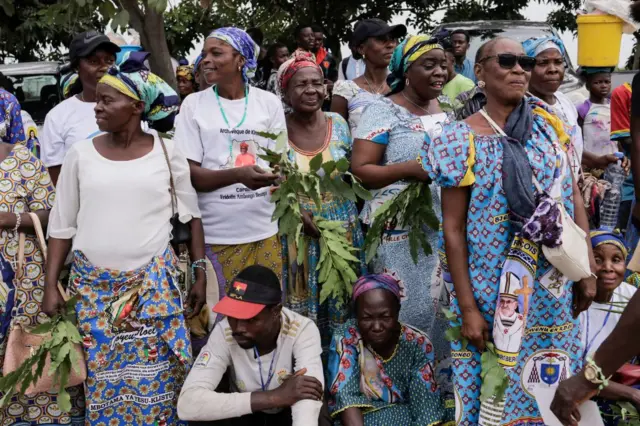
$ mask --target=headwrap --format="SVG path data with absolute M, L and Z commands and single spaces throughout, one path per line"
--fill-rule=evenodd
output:
M 78 74 L 74 72 L 61 77 L 60 84 L 64 99 L 70 98 L 71 94 L 71 90 L 74 85 L 78 79 Z
M 564 56 L 566 51 L 565 47 L 563 43 L 559 38 L 552 36 L 545 37 L 540 37 L 532 38 L 525 40 L 522 44 L 526 55 L 530 56 L 535 57 L 544 51 L 550 49 L 554 49 L 560 52 Z
M 389 291 L 400 301 L 401 299 L 401 289 L 398 280 L 387 274 L 372 274 L 360 277 L 353 285 L 352 297 L 352 301 L 356 301 L 359 296 L 368 291 L 376 289 L 383 289 Z
M 405 81 L 405 74 L 412 63 L 424 54 L 434 49 L 442 49 L 442 46 L 438 43 L 436 39 L 426 35 L 420 35 L 416 36 L 409 36 L 395 48 L 389 67 L 390 71 L 387 81 L 390 88 L 394 91 Z
M 178 77 L 182 77 L 190 81 L 194 81 L 194 66 L 192 65 L 181 65 L 176 68 L 176 76 Z
M 627 248 L 624 242 L 624 238 L 622 234 L 617 230 L 611 230 L 603 228 L 599 228 L 598 230 L 591 231 L 590 236 L 592 245 L 592 249 L 602 245 L 609 244 L 613 245 L 620 249 L 622 253 L 624 258 L 626 259 L 628 252 Z
M 164 80 L 152 73 L 144 66 L 144 62 L 150 54 L 146 52 L 127 52 L 127 56 L 123 60 L 119 66 L 111 67 L 107 73 L 98 82 L 114 88 L 132 99 L 144 102 L 145 107 L 142 119 L 146 121 L 153 122 L 173 116 L 177 113 L 180 101 L 177 94 Z
M 200 53 L 195 60 L 193 66 L 193 72 L 195 77 L 195 74 L 198 70 L 200 64 L 203 59 L 203 55 L 204 54 Z
M 296 50 L 290 59 L 283 63 L 278 70 L 276 77 L 276 92 L 282 99 L 286 92 L 288 84 L 295 73 L 302 68 L 309 67 L 317 69 L 321 74 L 322 72 L 320 66 L 316 64 L 314 55 L 308 52 L 301 50 Z
M 257 62 L 260 50 L 260 48 L 246 32 L 236 27 L 225 27 L 214 30 L 210 33 L 207 38 L 215 38 L 223 41 L 231 46 L 245 58 L 245 63 L 242 69 L 243 80 L 247 82 L 254 76 L 258 66 Z

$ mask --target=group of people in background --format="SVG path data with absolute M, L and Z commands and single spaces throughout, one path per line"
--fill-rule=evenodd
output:
M 0 88 L 0 170 L 1 174 L 0 260 L 5 298 L 0 296 L 0 366 L 5 356 L 8 324 L 35 326 L 64 309 L 65 299 L 57 283 L 64 276 L 68 295 L 77 295 L 76 310 L 88 373 L 84 386 L 70 389 L 73 410 L 61 413 L 55 393 L 15 397 L 0 413 L 1 424 L 99 424 L 177 425 L 192 421 L 223 425 L 519 425 L 544 425 L 535 392 L 579 373 L 619 320 L 609 304 L 630 299 L 640 278 L 626 269 L 640 233 L 598 228 L 598 202 L 610 189 L 600 178 L 610 164 L 630 165 L 615 153 L 629 153 L 634 108 L 628 84 L 611 93 L 611 69 L 583 69 L 590 98 L 577 107 L 559 90 L 565 73 L 565 46 L 555 36 L 518 41 L 500 37 L 484 42 L 473 59 L 467 57 L 471 36 L 464 30 L 410 36 L 405 25 L 391 25 L 377 18 L 357 22 L 349 45 L 352 55 L 339 62 L 324 44 L 324 30 L 309 24 L 295 28 L 296 49 L 276 42 L 262 53 L 263 35 L 258 29 L 216 28 L 205 38 L 202 52 L 193 64 L 181 63 L 176 70 L 177 92 L 147 68 L 145 51 L 126 52 L 96 30 L 76 35 L 68 48 L 75 76 L 63 79 L 64 101 L 48 112 L 36 151 L 29 145 L 17 98 Z M 297 193 L 306 241 L 305 265 L 297 265 L 297 249 L 280 236 L 271 198 L 282 178 L 260 154 L 277 148 L 277 140 L 287 140 L 287 157 L 304 173 L 319 154 L 325 163 L 347 159 L 353 174 L 372 194 L 363 205 L 331 192 L 323 192 L 321 208 L 306 193 Z M 434 252 L 413 260 L 409 229 L 388 227 L 371 263 L 365 262 L 364 239 L 378 209 L 415 181 L 429 186 L 438 229 L 421 229 Z M 341 221 L 359 260 L 350 303 L 321 299 L 319 231 L 312 218 Z M 563 213 L 585 233 L 592 276 L 573 283 L 546 259 L 541 246 L 561 239 L 562 227 L 554 225 Z M 482 354 L 490 341 L 509 380 L 502 400 L 482 398 Z M 616 400 L 638 401 L 634 387 L 612 382 L 598 400 L 605 411 Z M 20 233 L 26 234 L 25 279 L 13 281 Z M 623 184 L 620 224 L 631 218 L 634 181 Z M 48 231 L 47 259 L 36 236 L 33 212 Z M 461 329 L 452 343 L 446 338 L 451 324 L 442 309 L 453 312 Z M 205 330 L 207 342 L 201 349 L 192 345 L 195 327 Z

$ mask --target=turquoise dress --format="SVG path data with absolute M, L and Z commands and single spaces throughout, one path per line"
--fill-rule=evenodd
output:
M 537 262 L 533 262 L 533 281 L 511 282 L 512 286 L 518 286 L 518 306 L 515 312 L 504 311 L 504 320 L 496 315 L 499 294 L 504 290 L 501 274 L 514 237 L 509 221 L 507 200 L 503 187 L 502 162 L 503 150 L 500 138 L 495 135 L 477 135 L 464 121 L 447 124 L 439 138 L 427 139 L 421 155 L 423 166 L 435 182 L 444 188 L 469 187 L 471 196 L 467 216 L 467 234 L 469 275 L 476 303 L 487 323 L 496 346 L 503 344 L 513 356 L 511 366 L 505 367 L 510 381 L 503 403 L 480 403 L 481 375 L 481 354 L 473 345 L 463 348 L 460 342 L 452 342 L 452 352 L 456 410 L 455 419 L 458 425 L 475 425 L 544 426 L 534 394 L 537 390 L 557 387 L 560 381 L 578 372 L 582 363 L 578 321 L 572 318 L 572 284 L 539 253 Z M 570 134 L 541 101 L 531 98 L 530 103 L 534 113 L 532 137 L 524 145 L 534 176 L 551 196 L 560 199 L 569 215 L 573 216 L 572 182 L 565 152 L 571 144 L 561 145 L 558 134 Z M 459 316 L 460 311 L 451 279 L 444 261 L 444 278 L 452 299 L 452 311 Z M 444 243 L 441 237 L 439 248 L 444 260 Z
M 389 359 L 383 359 L 364 343 L 358 329 L 357 320 L 351 320 L 337 330 L 332 341 L 329 355 L 327 384 L 330 393 L 329 410 L 337 425 L 341 424 L 339 414 L 351 407 L 359 408 L 363 413 L 365 426 L 427 426 L 441 423 L 444 415 L 444 410 L 434 374 L 434 347 L 428 337 L 418 330 L 403 324 L 397 346 Z
M 289 288 L 288 301 L 290 309 L 313 320 L 320 330 L 323 346 L 326 352 L 335 327 L 343 323 L 348 317 L 348 304 L 338 304 L 336 300 L 329 299 L 321 305 L 319 301 L 321 286 L 318 281 L 319 271 L 316 270 L 320 253 L 318 239 L 307 238 L 308 255 L 305 265 L 301 268 L 294 265 L 288 272 Z M 319 151 L 313 153 L 300 151 L 290 143 L 289 155 L 291 160 L 296 162 L 302 171 L 308 171 L 310 160 L 319 153 L 323 152 L 323 162 L 351 157 L 352 140 L 348 125 L 342 116 L 336 113 L 325 112 L 328 128 L 326 142 Z M 310 212 L 316 217 L 320 217 L 327 220 L 344 221 L 347 229 L 347 236 L 352 242 L 354 247 L 361 249 L 364 243 L 364 239 L 355 202 L 326 193 L 322 195 L 322 208 L 318 208 L 313 200 L 301 194 L 299 200 L 301 208 Z M 357 272 L 358 276 L 366 274 L 365 255 L 363 249 L 355 255 L 361 259 Z M 288 266 L 296 259 L 291 247 L 285 243 L 285 253 L 289 259 Z

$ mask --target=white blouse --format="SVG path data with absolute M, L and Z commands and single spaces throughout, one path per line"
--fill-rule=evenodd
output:
M 73 239 L 73 250 L 82 251 L 91 263 L 99 267 L 124 271 L 133 270 L 145 265 L 155 256 L 162 254 L 170 243 L 172 207 L 170 192 L 169 170 L 158 136 L 154 135 L 154 145 L 152 151 L 140 158 L 128 161 L 112 161 L 99 154 L 91 139 L 76 143 L 69 149 L 62 167 L 56 190 L 56 202 L 51 212 L 48 230 L 50 237 L 61 239 Z M 197 195 L 191 183 L 188 162 L 173 140 L 164 139 L 170 160 L 176 188 L 180 221 L 186 223 L 193 218 L 200 218 Z

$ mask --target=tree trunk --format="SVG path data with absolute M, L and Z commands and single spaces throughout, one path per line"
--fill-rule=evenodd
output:
M 149 64 L 152 72 L 159 76 L 175 89 L 177 88 L 177 81 L 175 71 L 171 62 L 171 57 L 166 39 L 163 16 L 148 6 L 143 13 L 139 8 L 136 0 L 129 0 L 122 3 L 129 14 L 131 26 L 140 34 L 141 43 L 144 49 L 151 54 L 149 58 Z

